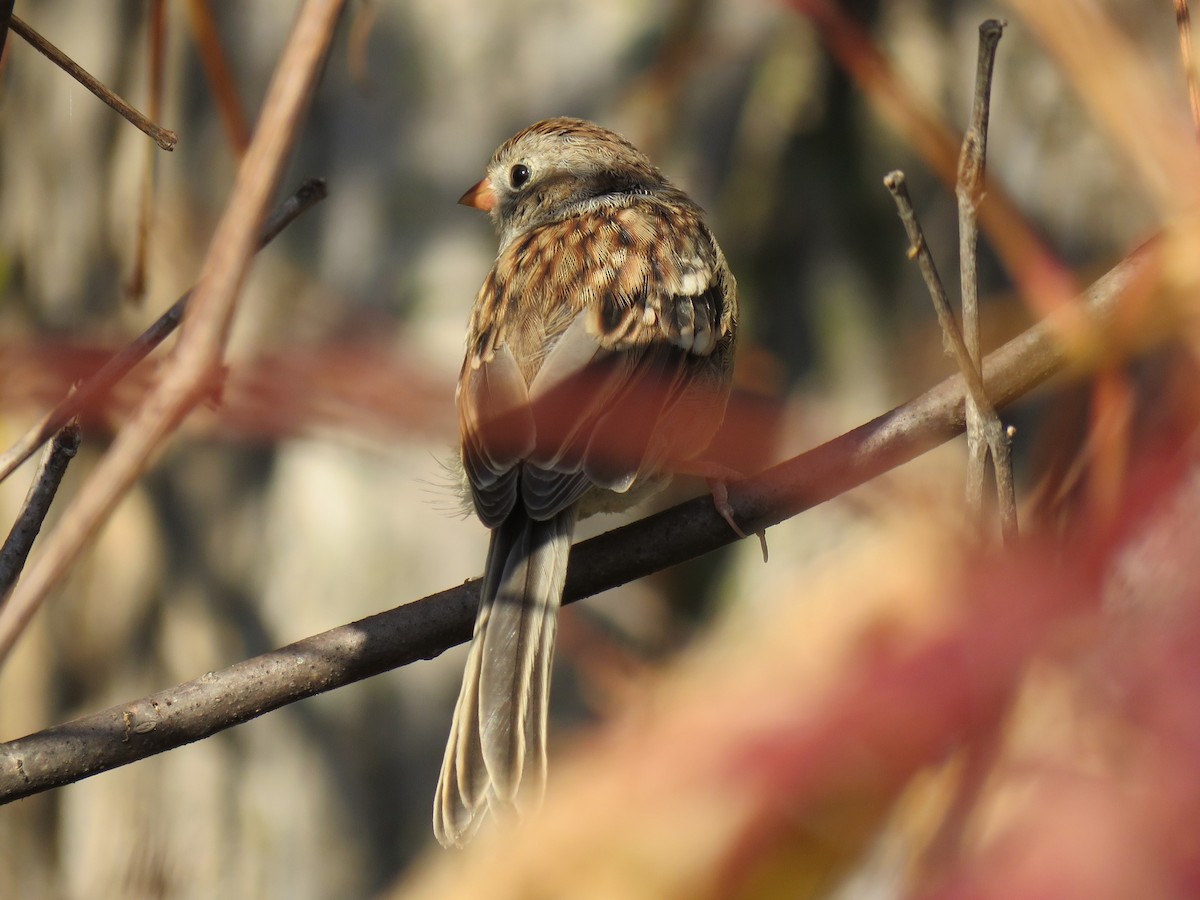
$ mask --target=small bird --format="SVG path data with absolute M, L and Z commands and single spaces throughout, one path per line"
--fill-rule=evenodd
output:
M 499 234 L 499 253 L 474 303 L 456 396 L 464 486 L 478 517 L 491 531 L 478 614 L 437 788 L 433 831 L 443 846 L 462 846 L 474 835 L 487 810 L 528 812 L 540 805 L 547 775 L 546 734 L 550 671 L 570 545 L 576 521 L 590 513 L 626 509 L 669 480 L 671 470 L 705 450 L 723 420 L 731 385 L 738 315 L 735 279 L 697 204 L 668 181 L 645 155 L 616 133 L 583 119 L 559 117 L 536 122 L 500 145 L 481 179 L 458 202 L 489 213 Z

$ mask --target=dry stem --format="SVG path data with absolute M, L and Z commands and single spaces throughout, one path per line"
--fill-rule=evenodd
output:
M 478 579 L 468 583 L 244 661 L 191 682 L 0 745 L 0 803 L 66 784 L 203 738 L 287 704 L 439 653 L 469 638 L 478 602 Z M 911 459 L 962 432 L 964 380 L 956 375 L 910 402 L 846 434 L 748 480 L 728 485 L 733 512 L 747 531 L 763 529 L 836 496 Z M 729 544 L 735 538 L 706 495 L 572 547 L 564 602 L 572 602 Z M 1063 367 L 1068 359 L 1053 323 L 1042 323 L 1001 347 L 985 360 L 984 370 L 996 402 L 1003 404 L 1023 395 Z M 1076 309 L 1085 309 L 1093 326 L 1104 328 L 1122 293 L 1153 261 L 1154 248 L 1145 246 L 1094 284 Z
M 44 453 L 21 509 L 8 536 L 0 550 L 0 606 L 4 603 L 26 562 L 28 555 L 45 519 L 70 462 L 77 453 L 81 438 L 79 425 L 72 420 L 58 431 Z
M 150 137 L 164 150 L 172 151 L 178 139 L 176 133 L 158 125 L 121 98 L 18 17 L 13 15 L 10 22 L 11 29 L 37 50 L 69 74 L 100 99 Z
M 964 137 L 959 158 L 956 192 L 959 216 L 960 252 L 960 278 L 964 337 L 970 366 L 977 370 L 981 356 L 977 274 L 978 221 L 977 212 L 984 198 L 987 142 L 991 87 L 996 50 L 1004 28 L 1004 22 L 988 19 L 980 25 L 976 78 L 971 120 Z M 982 530 L 984 513 L 983 496 L 989 450 L 995 472 L 1001 528 L 1006 541 L 1014 541 L 1017 535 L 1015 488 L 1012 474 L 1010 437 L 986 397 L 983 387 L 977 395 L 973 391 L 967 401 L 967 436 L 968 448 L 967 493 L 968 511 Z
M 309 0 L 303 6 L 268 89 L 257 131 L 242 164 L 228 205 L 216 229 L 201 275 L 185 316 L 176 350 L 164 365 L 161 380 L 120 433 L 47 540 L 44 553 L 29 570 L 0 614 L 0 660 L 6 658 L 22 631 L 47 596 L 186 415 L 203 399 L 219 369 L 240 289 L 255 249 L 256 236 L 318 77 L 344 0 Z

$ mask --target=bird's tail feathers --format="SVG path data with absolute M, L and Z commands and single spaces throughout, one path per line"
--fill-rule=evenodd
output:
M 534 520 L 519 508 L 493 531 L 481 592 L 480 607 L 435 798 L 434 828 L 438 841 L 447 846 L 462 846 L 476 831 L 487 807 L 529 812 L 540 806 L 546 780 L 546 731 L 550 677 L 557 623 L 575 518 L 573 506 L 546 520 Z

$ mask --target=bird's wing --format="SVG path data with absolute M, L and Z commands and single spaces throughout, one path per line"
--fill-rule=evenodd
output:
M 483 358 L 469 354 L 464 364 L 457 391 L 462 460 L 477 515 L 490 529 L 501 523 L 510 513 L 519 493 L 519 462 L 534 449 L 534 425 L 526 384 L 510 348 L 502 343 Z
M 639 475 L 655 470 L 667 455 L 699 452 L 722 417 L 729 376 L 723 361 L 732 350 L 736 286 L 697 209 L 647 201 L 621 207 L 597 209 L 530 233 L 504 250 L 475 307 L 478 341 L 469 351 L 459 398 L 464 460 L 477 510 L 489 524 L 501 510 L 510 510 L 518 495 L 530 516 L 540 519 L 556 515 L 593 485 L 619 492 L 628 491 Z M 519 404 L 523 388 L 530 418 L 522 420 L 521 440 L 500 442 L 480 434 L 481 424 L 499 415 L 500 401 Z M 670 412 L 686 394 L 689 413 L 716 420 L 699 428 L 679 422 L 678 434 L 664 433 L 671 420 Z M 705 435 L 701 446 L 687 447 L 691 432 Z M 712 392 L 711 404 L 699 392 Z

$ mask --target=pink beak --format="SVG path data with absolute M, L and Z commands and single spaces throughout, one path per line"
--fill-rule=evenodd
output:
M 490 181 L 485 177 L 465 192 L 458 202 L 463 205 L 473 207 L 485 212 L 490 212 L 496 204 L 496 196 Z

